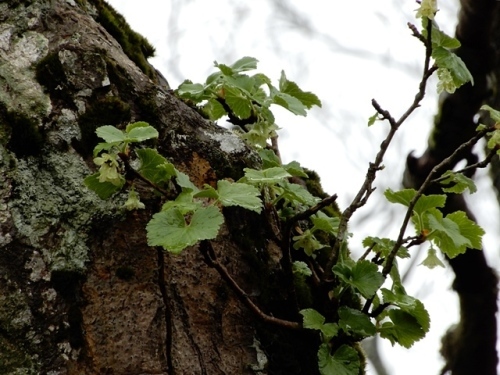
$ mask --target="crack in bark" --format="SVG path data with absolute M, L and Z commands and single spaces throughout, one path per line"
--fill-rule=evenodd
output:
M 174 294 L 173 298 L 179 305 L 179 313 L 182 324 L 185 329 L 189 331 L 190 326 L 189 317 L 186 311 L 183 301 L 182 296 L 178 293 L 175 284 L 172 287 L 172 293 Z M 198 345 L 195 341 L 191 332 L 189 332 L 186 335 L 192 348 L 195 350 L 200 367 L 202 375 L 207 375 L 207 372 L 203 357 L 203 353 Z
M 173 366 L 172 357 L 172 327 L 173 323 L 172 318 L 172 314 L 168 300 L 168 295 L 166 290 L 165 279 L 165 262 L 163 250 L 161 248 L 157 248 L 158 260 L 158 284 L 162 297 L 165 309 L 166 338 L 165 347 L 165 353 L 167 361 L 167 373 L 170 375 L 175 375 L 175 370 Z

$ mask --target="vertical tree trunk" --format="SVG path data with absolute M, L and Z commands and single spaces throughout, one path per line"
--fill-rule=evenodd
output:
M 158 199 L 145 188 L 147 209 L 127 214 L 120 208 L 126 198 L 119 194 L 109 201 L 102 201 L 83 185 L 83 179 L 94 170 L 92 151 L 97 142 L 94 130 L 101 125 L 123 126 L 132 121 L 147 121 L 160 131 L 158 148 L 200 187 L 224 177 L 239 178 L 243 167 L 259 164 L 258 158 L 234 135 L 210 123 L 177 99 L 166 89 L 146 58 L 151 51 L 147 42 L 128 28 L 123 19 L 101 0 L 52 0 L 0 1 L 0 374 L 198 374 L 317 373 L 316 345 L 306 345 L 315 337 L 272 327 L 258 321 L 237 299 L 217 272 L 206 265 L 196 246 L 176 257 L 147 246 L 144 227 L 158 205 Z M 229 224 L 213 244 L 217 256 L 242 287 L 255 296 L 268 312 L 287 314 L 287 290 L 278 290 L 281 271 L 276 243 L 265 241 L 266 221 L 255 214 L 234 209 L 224 211 Z

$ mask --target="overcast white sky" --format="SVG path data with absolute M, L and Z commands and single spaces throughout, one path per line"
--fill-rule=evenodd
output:
M 396 118 L 406 110 L 416 93 L 425 50 L 406 27 L 407 22 L 419 23 L 413 18 L 417 4 L 413 1 L 378 0 L 338 1 L 311 0 L 305 1 L 256 0 L 249 2 L 225 0 L 107 0 L 127 18 L 134 29 L 147 37 L 157 49 L 157 57 L 150 59 L 175 89 L 185 78 L 201 83 L 212 70 L 213 61 L 231 63 L 244 55 L 259 58 L 259 70 L 273 79 L 278 79 L 282 68 L 290 80 L 296 81 L 303 89 L 316 93 L 323 102 L 323 108 L 314 110 L 307 118 L 296 118 L 278 109 L 277 124 L 284 129 L 280 134 L 280 148 L 285 162 L 296 160 L 305 166 L 319 172 L 326 190 L 339 195 L 339 203 L 344 208 L 355 195 L 388 127 L 384 122 L 367 128 L 367 118 L 376 113 L 370 104 L 373 97 Z M 418 266 L 413 272 L 406 290 L 423 301 L 431 316 L 431 330 L 427 337 L 409 350 L 384 344 L 385 361 L 391 374 L 437 374 L 442 364 L 439 354 L 440 337 L 450 324 L 458 320 L 456 296 L 450 291 L 453 275 L 450 269 L 429 270 Z M 380 196 L 387 187 L 398 190 L 407 153 L 417 149 L 417 155 L 425 149 L 430 126 L 436 106 L 435 81 L 431 81 L 422 107 L 405 124 L 386 158 L 385 168 L 376 183 L 378 195 L 354 219 L 351 229 L 364 235 L 395 237 L 395 223 L 402 222 L 403 210 L 388 210 Z M 500 216 L 494 195 L 481 192 L 475 196 L 472 204 L 482 226 L 491 233 L 498 232 Z M 453 0 L 440 0 L 437 20 L 442 29 L 453 35 L 457 5 Z M 485 243 L 491 254 L 498 252 L 496 236 L 489 235 Z M 358 252 L 363 235 L 359 235 L 351 241 L 351 248 Z M 291 3 L 295 13 L 289 14 L 280 4 Z M 356 224 L 366 215 L 372 216 L 361 224 Z M 494 256 L 491 260 L 498 267 L 498 258 Z

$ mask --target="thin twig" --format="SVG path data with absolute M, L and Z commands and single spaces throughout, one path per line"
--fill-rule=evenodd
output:
M 216 269 L 222 278 L 231 288 L 242 302 L 262 320 L 268 323 L 295 330 L 302 329 L 302 325 L 300 323 L 276 318 L 265 313 L 252 301 L 248 295 L 231 276 L 226 268 L 218 261 L 214 250 L 209 240 L 201 241 L 199 248 L 207 264 Z
M 383 141 L 373 163 L 370 163 L 365 179 L 355 198 L 342 214 L 339 226 L 337 239 L 327 264 L 323 280 L 327 280 L 332 274 L 331 270 L 333 266 L 337 261 L 340 247 L 346 237 L 348 222 L 356 210 L 364 205 L 375 189 L 372 185 L 379 170 L 383 169 L 382 163 L 386 152 L 395 134 L 399 128 L 404 122 L 420 105 L 420 103 L 424 97 L 427 82 L 431 75 L 437 70 L 436 66 L 430 66 L 432 47 L 431 36 L 432 22 L 429 20 L 427 27 L 428 33 L 426 43 L 426 52 L 422 77 L 417 94 L 416 94 L 412 103 L 405 113 L 396 121 L 387 110 L 384 110 L 377 101 L 372 100 L 372 105 L 382 117 L 388 121 L 391 127 L 389 133 Z
M 471 139 L 460 146 L 447 158 L 433 168 L 409 204 L 405 217 L 401 226 L 397 241 L 388 256 L 384 267 L 382 271 L 383 276 L 386 277 L 389 273 L 392 267 L 396 255 L 399 248 L 403 242 L 403 237 L 412 215 L 415 206 L 418 200 L 423 194 L 423 193 L 429 186 L 436 175 L 443 170 L 443 168 L 453 163 L 460 158 L 463 151 L 469 149 L 488 133 L 495 129 L 492 127 L 480 131 Z

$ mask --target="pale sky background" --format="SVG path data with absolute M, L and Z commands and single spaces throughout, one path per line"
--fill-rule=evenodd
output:
M 259 58 L 259 70 L 277 81 L 282 70 L 303 89 L 317 94 L 323 102 L 323 108 L 313 110 L 307 118 L 296 117 L 276 108 L 277 124 L 283 129 L 280 134 L 280 149 L 285 163 L 294 160 L 319 173 L 327 192 L 338 194 L 340 207 L 345 208 L 357 192 L 364 178 L 368 164 L 374 157 L 389 125 L 380 122 L 368 129 L 366 120 L 376 112 L 370 104 L 373 97 L 397 119 L 408 107 L 417 91 L 424 55 L 424 48 L 411 34 L 406 22 L 421 24 L 414 17 L 417 6 L 415 1 L 377 0 L 339 1 L 327 2 L 323 0 L 256 0 L 249 2 L 234 0 L 107 0 L 124 16 L 134 29 L 147 37 L 157 50 L 157 57 L 150 60 L 175 89 L 185 78 L 200 83 L 213 71 L 213 61 L 229 64 L 244 56 Z M 361 253 L 361 239 L 367 235 L 395 238 L 404 215 L 403 209 L 392 207 L 381 198 L 385 188 L 399 189 L 407 153 L 414 149 L 419 156 L 425 148 L 437 101 L 435 80 L 431 80 L 422 107 L 405 123 L 385 158 L 385 166 L 375 183 L 377 190 L 368 205 L 358 211 L 351 224 L 351 231 L 357 232 L 350 245 L 355 255 Z M 431 315 L 431 329 L 427 336 L 408 350 L 381 340 L 384 360 L 390 374 L 438 374 L 443 362 L 439 356 L 440 339 L 444 331 L 458 319 L 457 298 L 451 290 L 453 275 L 450 267 L 431 270 L 422 267 L 415 267 L 406 286 L 408 293 L 422 300 Z M 481 192 L 470 197 L 471 207 L 488 233 L 484 242 L 490 264 L 499 269 L 498 245 L 499 211 L 493 193 L 482 188 Z M 440 0 L 437 21 L 441 28 L 453 36 L 458 0 Z M 476 175 L 482 187 L 487 187 L 489 183 L 482 171 Z M 423 258 L 427 249 L 421 249 L 418 264 Z M 292 12 L 287 11 L 283 4 L 291 4 Z M 403 270 L 407 265 L 400 263 Z

